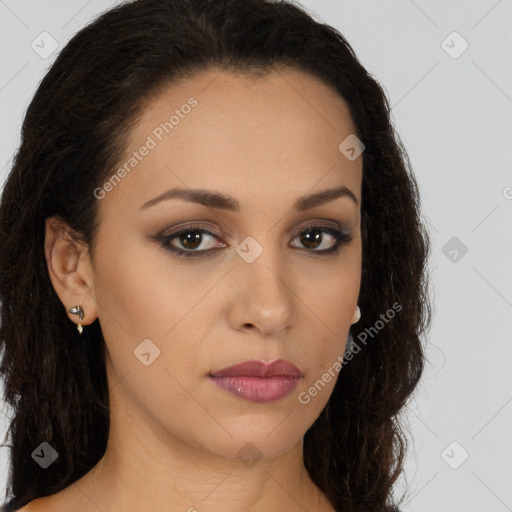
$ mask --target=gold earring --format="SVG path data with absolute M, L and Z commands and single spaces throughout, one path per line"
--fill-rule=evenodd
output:
M 84 311 L 80 303 L 78 305 L 69 309 L 69 313 L 79 315 L 79 322 L 77 326 L 77 329 L 80 335 L 81 333 L 82 335 L 83 327 L 81 323 L 83 319 L 84 315 Z

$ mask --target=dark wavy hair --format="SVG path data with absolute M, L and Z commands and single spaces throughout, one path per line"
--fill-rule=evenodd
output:
M 391 123 L 391 109 L 382 87 L 363 67 L 348 42 L 337 30 L 313 18 L 302 6 L 285 1 L 245 0 L 137 0 L 114 6 L 78 32 L 65 46 L 41 82 L 27 110 L 22 127 L 21 141 L 3 190 L 0 207 L 0 344 L 2 358 L 0 372 L 5 384 L 4 399 L 14 412 L 8 431 L 11 441 L 9 476 L 6 511 L 18 509 L 36 498 L 56 493 L 79 479 L 99 461 L 105 452 L 109 428 L 109 398 L 104 352 L 104 339 L 97 319 L 79 336 L 51 284 L 44 252 L 45 219 L 58 214 L 94 252 L 99 203 L 92 191 L 103 184 L 122 161 L 131 129 L 154 96 L 179 79 L 210 68 L 256 76 L 288 67 L 308 73 L 334 89 L 346 101 L 359 139 L 364 142 L 361 217 L 362 245 L 362 273 L 359 302 L 363 317 L 350 328 L 355 340 L 397 302 L 402 308 L 341 371 L 328 403 L 304 437 L 304 462 L 313 482 L 326 494 L 336 510 L 373 512 L 395 510 L 391 495 L 402 469 L 408 442 L 400 414 L 422 376 L 425 360 L 421 339 L 431 320 L 426 265 L 431 243 L 421 218 L 419 192 L 406 151 Z M 60 453 L 49 472 L 35 463 L 30 454 L 45 440 Z

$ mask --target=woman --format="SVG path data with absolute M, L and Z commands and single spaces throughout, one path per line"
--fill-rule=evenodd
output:
M 0 208 L 0 277 L 2 365 L 6 400 L 13 408 L 9 511 L 262 511 L 397 511 L 390 492 L 402 469 L 406 445 L 398 415 L 421 378 L 424 358 L 420 338 L 430 321 L 425 267 L 430 245 L 421 220 L 417 187 L 407 156 L 390 122 L 390 108 L 381 87 L 360 64 L 347 41 L 335 29 L 313 20 L 304 10 L 287 2 L 271 3 L 261 0 L 141 0 L 116 6 L 79 32 L 64 48 L 39 87 L 24 119 L 21 145 L 4 188 Z

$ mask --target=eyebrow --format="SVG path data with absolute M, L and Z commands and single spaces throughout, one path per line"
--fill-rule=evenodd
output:
M 144 210 L 164 200 L 177 199 L 200 204 L 208 207 L 230 211 L 240 212 L 240 203 L 232 196 L 211 190 L 203 189 L 186 189 L 174 188 L 163 193 L 154 198 L 147 201 L 141 206 L 140 210 Z M 358 206 L 357 198 L 351 190 L 344 186 L 324 190 L 310 195 L 306 195 L 298 198 L 294 205 L 295 211 L 305 211 L 342 197 L 348 197 Z

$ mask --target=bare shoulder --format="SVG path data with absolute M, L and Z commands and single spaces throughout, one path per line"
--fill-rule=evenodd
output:
M 15 512 L 48 512 L 53 509 L 52 498 L 51 496 L 49 497 L 44 497 L 36 499 L 32 501 L 20 509 Z
M 23 507 L 15 511 L 18 512 L 69 512 L 73 511 L 88 512 L 98 512 L 99 508 L 88 496 L 92 494 L 87 491 L 91 488 L 90 479 L 91 473 L 89 472 L 73 483 L 61 490 L 53 494 L 36 498 Z
M 79 510 L 80 505 L 84 503 L 79 503 L 79 499 L 71 494 L 66 490 L 64 490 L 55 494 L 35 499 L 20 509 L 15 512 L 68 512 L 71 510 Z
M 37 512 L 38 508 L 34 505 L 36 500 L 35 500 L 26 505 L 20 509 L 16 509 L 18 510 L 15 512 Z

